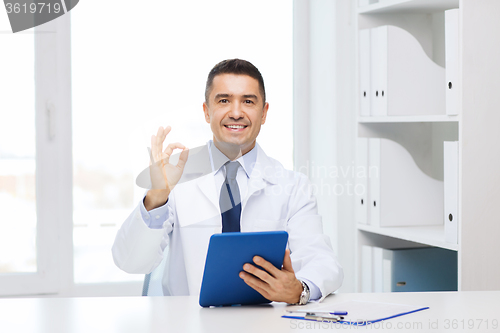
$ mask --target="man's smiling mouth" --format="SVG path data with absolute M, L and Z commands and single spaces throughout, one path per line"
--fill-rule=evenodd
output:
M 235 130 L 243 129 L 247 127 L 247 125 L 223 125 L 227 128 Z

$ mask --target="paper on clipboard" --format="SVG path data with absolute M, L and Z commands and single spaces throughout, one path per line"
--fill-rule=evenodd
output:
M 338 323 L 349 323 L 359 325 L 364 325 L 404 315 L 430 308 L 426 307 L 412 305 L 408 305 L 389 303 L 370 302 L 362 301 L 349 301 L 347 302 L 332 304 L 310 308 L 289 310 L 286 315 L 282 316 L 285 318 L 304 319 L 306 313 L 325 314 L 332 313 L 338 311 L 347 311 L 348 314 Z

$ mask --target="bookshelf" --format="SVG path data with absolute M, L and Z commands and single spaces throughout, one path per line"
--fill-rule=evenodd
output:
M 356 241 L 356 288 L 360 292 L 362 281 L 362 247 L 366 245 L 390 249 L 432 246 L 456 252 L 458 261 L 458 290 L 491 290 L 500 288 L 500 265 L 491 263 L 496 262 L 495 253 L 500 250 L 500 246 L 494 235 L 500 235 L 500 228 L 492 200 L 500 200 L 500 192 L 496 189 L 500 184 L 500 178 L 496 170 L 500 170 L 500 155 L 492 142 L 500 142 L 500 132 L 494 122 L 499 120 L 498 112 L 494 112 L 495 103 L 500 103 L 500 97 L 492 92 L 499 85 L 484 67 L 491 66 L 492 72 L 499 73 L 498 66 L 493 57 L 500 55 L 500 45 L 488 42 L 488 30 L 500 31 L 500 23 L 493 17 L 500 14 L 500 3 L 491 0 L 482 2 L 470 0 L 365 0 L 366 5 L 358 7 L 355 16 L 356 35 L 359 43 L 361 31 L 387 25 L 398 27 L 410 33 L 422 46 L 423 53 L 436 64 L 444 68 L 446 63 L 445 51 L 445 10 L 458 9 L 459 24 L 458 29 L 458 82 L 454 87 L 459 90 L 456 114 L 451 116 L 444 107 L 440 114 L 383 115 L 366 115 L 366 111 L 362 114 L 361 88 L 357 89 L 357 115 L 355 119 L 356 138 L 384 138 L 396 141 L 408 150 L 422 172 L 438 180 L 443 181 L 443 154 L 442 147 L 444 141 L 458 141 L 458 190 L 456 194 L 458 205 L 458 241 L 454 243 L 446 239 L 444 213 L 442 225 L 425 225 L 405 226 L 383 226 L 371 224 L 369 212 L 364 223 L 355 223 Z M 360 72 L 360 46 L 357 42 L 356 53 L 358 57 L 356 72 L 358 87 L 362 85 L 363 76 Z M 382 178 L 379 186 L 385 186 Z M 367 205 L 373 202 L 365 198 Z M 442 94 L 449 93 L 443 89 Z

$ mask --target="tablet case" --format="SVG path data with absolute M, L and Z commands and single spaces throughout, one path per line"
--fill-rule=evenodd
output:
M 239 276 L 245 263 L 253 263 L 253 257 L 257 255 L 262 257 L 279 269 L 282 267 L 288 236 L 287 231 L 273 231 L 269 232 L 231 232 L 211 235 L 205 266 L 199 301 L 201 307 L 243 304 L 255 304 L 271 302 L 246 284 Z

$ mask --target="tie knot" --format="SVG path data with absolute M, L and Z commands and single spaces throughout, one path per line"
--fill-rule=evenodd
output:
M 226 164 L 226 178 L 233 180 L 235 180 L 238 168 L 240 166 L 239 162 L 230 162 Z

